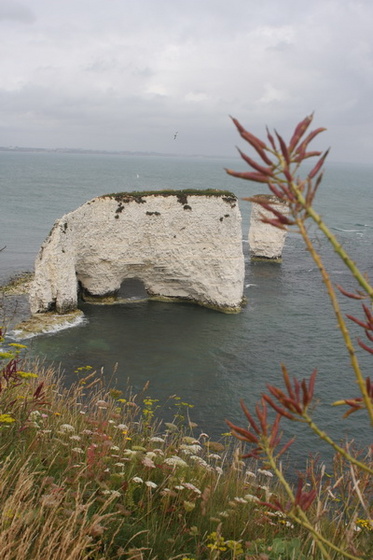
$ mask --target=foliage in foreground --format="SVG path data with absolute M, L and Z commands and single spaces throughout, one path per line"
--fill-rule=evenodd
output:
M 220 442 L 214 442 L 203 432 L 197 437 L 192 436 L 188 414 L 190 406 L 174 396 L 164 405 L 174 411 L 173 422 L 162 424 L 156 421 L 156 408 L 161 405 L 145 392 L 136 396 L 102 388 L 100 375 L 84 367 L 77 371 L 78 381 L 72 389 L 64 389 L 56 372 L 21 360 L 22 346 L 2 344 L 0 387 L 0 547 L 2 560 L 90 560 L 122 558 L 135 560 L 156 559 L 259 559 L 263 560 L 321 558 L 314 546 L 314 541 L 303 528 L 297 528 L 286 512 L 274 511 L 269 504 L 284 500 L 284 496 L 269 469 L 250 470 L 241 459 L 241 448 L 230 448 L 227 437 Z M 319 479 L 320 493 L 310 506 L 310 510 L 327 535 L 336 535 L 355 549 L 369 551 L 370 529 L 357 521 L 355 513 L 360 510 L 351 490 L 352 476 L 336 483 L 344 466 L 338 463 L 335 475 L 310 467 L 308 475 Z M 350 521 L 346 521 L 346 508 L 337 507 L 333 516 L 320 516 L 320 512 L 347 496 Z
M 250 445 L 252 449 L 244 456 L 254 458 L 273 471 L 286 496 L 283 500 L 271 499 L 267 504 L 273 511 L 282 513 L 308 532 L 325 560 L 336 558 L 349 558 L 354 560 L 373 557 L 372 539 L 363 549 L 350 540 L 351 524 L 363 515 L 361 522 L 373 535 L 373 473 L 372 448 L 365 450 L 365 457 L 353 453 L 350 445 L 341 446 L 326 433 L 315 421 L 312 414 L 317 370 L 313 371 L 308 380 L 292 379 L 284 364 L 282 368 L 284 388 L 268 385 L 254 411 L 249 411 L 242 401 L 242 408 L 248 422 L 248 427 L 240 427 L 228 422 L 236 438 Z M 367 415 L 371 430 L 373 426 L 373 378 L 364 377 L 348 326 L 348 320 L 357 325 L 364 331 L 365 341 L 358 338 L 357 345 L 369 354 L 373 355 L 373 315 L 372 311 L 373 287 L 331 232 L 313 206 L 314 198 L 322 178 L 322 168 L 328 152 L 309 151 L 310 142 L 325 128 L 319 128 L 305 135 L 312 121 L 312 115 L 307 117 L 297 125 L 288 145 L 276 131 L 273 136 L 268 130 L 266 143 L 248 131 L 235 119 L 232 119 L 240 135 L 253 148 L 261 163 L 239 150 L 242 158 L 252 169 L 248 172 L 237 172 L 227 169 L 229 175 L 267 185 L 277 201 L 286 203 L 287 212 L 280 211 L 274 202 L 259 196 L 248 198 L 269 212 L 269 217 L 263 216 L 263 221 L 281 229 L 292 229 L 300 234 L 320 273 L 326 288 L 349 359 L 352 371 L 351 388 L 357 395 L 344 398 L 331 404 L 347 406 L 346 418 L 360 409 Z M 281 456 L 291 445 L 293 440 L 281 442 L 281 423 L 285 420 L 304 424 L 333 449 L 335 460 L 341 464 L 340 477 L 328 490 L 333 500 L 337 492 L 341 503 L 336 513 L 345 525 L 345 534 L 326 535 L 321 522 L 327 510 L 318 504 L 323 487 L 318 476 L 311 480 L 311 485 L 307 487 L 303 477 L 299 477 L 296 489 L 290 485 L 281 466 Z M 349 292 L 344 287 L 334 285 L 310 233 L 309 222 L 313 222 L 329 242 L 337 255 L 349 270 L 357 285 L 356 292 Z M 363 300 L 361 318 L 350 315 L 343 316 L 339 300 L 340 295 L 355 300 Z M 299 168 L 305 159 L 317 157 L 317 162 L 304 179 L 298 177 Z M 347 493 L 341 489 L 349 478 L 349 486 Z M 315 503 L 317 511 L 316 517 L 314 513 Z M 351 509 L 351 503 L 358 505 Z

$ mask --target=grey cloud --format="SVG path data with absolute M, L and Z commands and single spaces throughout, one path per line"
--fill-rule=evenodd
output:
M 27 6 L 18 2 L 10 0 L 0 0 L 0 21 L 18 21 L 22 23 L 34 23 L 36 19 L 34 12 Z

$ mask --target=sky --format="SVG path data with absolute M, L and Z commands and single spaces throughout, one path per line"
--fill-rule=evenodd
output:
M 234 116 L 249 130 L 263 138 L 266 126 L 275 129 L 287 139 L 299 121 L 314 111 L 313 129 L 322 126 L 328 129 L 314 142 L 314 149 L 331 148 L 330 161 L 371 162 L 373 151 L 373 1 L 367 0 L 0 0 L 0 146 L 16 146 L 154 152 L 186 155 L 235 156 L 237 145 L 248 152 L 229 117 Z

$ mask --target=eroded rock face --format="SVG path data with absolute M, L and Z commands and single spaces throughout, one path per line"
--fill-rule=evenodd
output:
M 242 249 L 241 217 L 236 198 L 232 194 L 221 191 L 195 191 L 191 194 L 185 191 L 113 194 L 95 198 L 58 220 L 40 250 L 35 265 L 35 277 L 30 290 L 30 305 L 32 313 L 43 312 L 54 309 L 61 314 L 76 308 L 79 286 L 87 296 L 100 297 L 115 297 L 124 279 L 136 278 L 142 281 L 149 296 L 157 296 L 184 299 L 225 311 L 239 311 L 242 302 L 244 277 L 244 259 Z
M 275 261 L 281 260 L 283 248 L 286 240 L 287 231 L 275 227 L 267 223 L 263 223 L 262 217 L 273 219 L 275 215 L 256 203 L 252 203 L 249 232 L 248 238 L 251 257 L 253 259 L 267 259 Z M 266 195 L 255 195 L 257 198 L 262 197 L 266 202 L 270 203 L 279 211 L 286 214 L 287 210 L 287 206 L 274 195 Z

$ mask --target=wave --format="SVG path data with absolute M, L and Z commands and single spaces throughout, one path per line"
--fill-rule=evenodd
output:
M 63 322 L 59 322 L 58 324 L 47 325 L 39 331 L 29 332 L 25 331 L 21 329 L 14 329 L 8 333 L 8 337 L 14 340 L 24 340 L 33 338 L 37 336 L 48 334 L 55 334 L 60 331 L 70 328 L 76 327 L 87 323 L 89 321 L 84 317 L 80 316 L 71 320 L 67 319 L 67 320 Z

